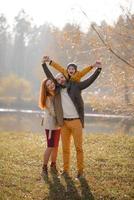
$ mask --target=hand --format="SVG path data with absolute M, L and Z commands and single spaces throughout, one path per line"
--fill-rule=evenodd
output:
M 44 56 L 42 62 L 42 63 L 49 62 L 50 62 L 50 60 L 49 56 Z
M 99 68 L 103 67 L 102 66 L 100 61 L 96 61 L 94 65 L 94 67 Z

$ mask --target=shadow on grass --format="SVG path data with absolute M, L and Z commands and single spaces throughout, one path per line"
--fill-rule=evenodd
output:
M 95 200 L 90 190 L 90 188 L 85 178 L 79 179 L 78 181 L 80 182 L 80 186 L 76 185 L 76 181 L 75 183 L 70 176 L 59 177 L 53 174 L 52 174 L 51 178 L 52 177 L 51 181 L 49 178 L 47 181 L 48 186 L 49 184 L 49 190 L 48 199 L 53 200 L 87 200 Z M 78 191 L 79 189 L 79 193 Z
M 76 200 L 74 199 L 78 200 L 81 200 L 81 198 L 80 194 L 79 194 L 77 189 L 75 185 L 75 183 L 70 176 L 66 176 L 62 177 L 64 178 L 66 185 L 66 198 L 64 199 L 74 200 L 72 199 Z
M 60 179 L 57 175 L 53 174 L 52 175 L 52 180 L 49 185 L 49 199 L 52 200 L 60 200 L 65 199 L 66 191 L 66 190 L 63 184 L 62 184 Z
M 95 199 L 90 190 L 90 188 L 86 179 L 84 177 L 80 179 L 79 178 L 81 190 L 82 199 L 85 200 L 95 200 Z

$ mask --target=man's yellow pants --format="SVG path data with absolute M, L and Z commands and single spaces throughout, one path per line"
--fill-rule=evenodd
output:
M 70 167 L 70 152 L 71 136 L 73 136 L 74 143 L 76 151 L 77 161 L 77 165 L 78 173 L 84 172 L 83 171 L 83 156 L 82 139 L 82 125 L 80 119 L 76 119 L 72 120 L 64 120 L 64 124 L 61 129 L 62 148 L 63 150 L 63 167 L 64 171 L 68 172 Z

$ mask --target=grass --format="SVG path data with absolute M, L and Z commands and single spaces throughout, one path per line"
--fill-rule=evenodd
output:
M 133 155 L 134 145 L 134 137 L 132 136 L 121 134 L 113 134 L 109 135 L 101 134 L 94 134 L 84 135 L 84 139 L 85 167 L 85 179 L 77 180 L 75 179 L 76 173 L 76 166 L 75 151 L 73 143 L 72 144 L 71 171 L 70 178 L 59 178 L 49 173 L 49 178 L 46 182 L 40 176 L 42 164 L 42 159 L 45 146 L 45 140 L 43 135 L 28 133 L 16 133 L 12 132 L 8 133 L 1 132 L 0 135 L 0 200 L 48 200 L 80 200 L 78 199 L 87 200 L 129 200 L 133 199 L 134 173 L 133 171 L 134 167 Z M 58 158 L 58 167 L 62 169 L 62 154 L 61 145 L 60 143 Z

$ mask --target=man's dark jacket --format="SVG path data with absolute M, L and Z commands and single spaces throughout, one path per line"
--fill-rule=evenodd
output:
M 101 68 L 97 68 L 93 74 L 90 77 L 83 81 L 79 82 L 74 81 L 70 80 L 67 80 L 65 86 L 66 84 L 67 91 L 77 111 L 82 124 L 82 127 L 84 127 L 84 103 L 81 95 L 81 91 L 84 89 L 85 89 L 94 82 L 100 73 L 101 72 Z M 63 110 L 61 102 L 61 96 L 60 92 L 62 88 L 63 87 L 59 85 L 53 75 L 48 68 L 45 62 L 44 64 L 42 64 L 43 69 L 47 77 L 48 78 L 52 79 L 56 84 L 56 94 L 54 98 L 54 109 L 55 111 L 57 124 L 60 126 L 63 126 Z

